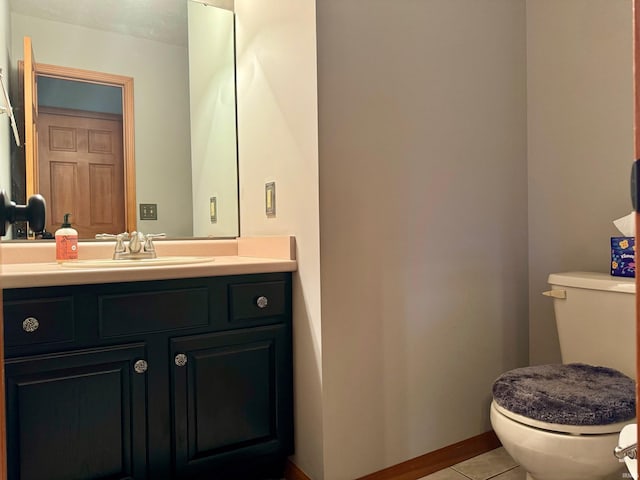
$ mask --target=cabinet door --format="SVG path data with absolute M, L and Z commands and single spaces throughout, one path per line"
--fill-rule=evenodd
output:
M 277 470 L 292 449 L 292 404 L 290 331 L 284 324 L 222 333 L 193 336 L 172 340 L 173 393 L 175 460 L 176 476 L 180 478 L 211 474 L 223 479 L 228 472 L 236 479 L 241 472 L 244 478 L 251 478 L 251 468 L 267 473 L 273 466 Z
M 146 385 L 145 364 L 138 361 L 145 358 L 144 343 L 6 360 L 8 475 L 9 480 L 35 480 L 146 479 Z

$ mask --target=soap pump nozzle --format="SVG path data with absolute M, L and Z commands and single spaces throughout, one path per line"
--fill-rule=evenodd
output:
M 69 221 L 69 216 L 71 216 L 71 213 L 65 213 L 63 216 L 63 222 L 61 226 L 61 228 L 71 228 L 71 224 Z

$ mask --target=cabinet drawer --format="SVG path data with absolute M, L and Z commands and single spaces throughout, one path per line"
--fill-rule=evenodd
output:
M 22 301 L 4 301 L 4 324 L 5 342 L 7 346 L 31 345 L 74 341 L 74 313 L 72 297 L 57 297 L 55 298 L 33 299 Z
M 282 315 L 286 313 L 286 304 L 285 281 L 275 281 L 273 282 L 262 282 L 256 283 L 234 284 L 229 286 L 230 292 L 230 321 L 235 321 L 250 320 Z
M 209 313 L 208 288 L 203 288 L 176 289 L 126 294 L 106 294 L 98 296 L 99 314 L 99 329 L 101 337 L 109 337 L 183 329 L 207 325 Z

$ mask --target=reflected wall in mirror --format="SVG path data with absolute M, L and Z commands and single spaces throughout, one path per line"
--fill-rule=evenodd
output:
M 227 0 L 209 0 L 214 6 L 190 0 L 161 0 L 150 9 L 133 0 L 119 0 L 120 8 L 114 8 L 114 2 L 87 2 L 83 0 L 11 0 L 11 65 L 15 70 L 22 57 L 23 36 L 31 37 L 37 64 L 55 65 L 133 78 L 135 190 L 137 220 L 134 224 L 140 231 L 152 233 L 164 232 L 171 237 L 235 237 L 239 235 L 235 77 L 234 14 L 228 9 L 234 3 Z M 141 205 L 156 204 L 157 220 L 143 220 L 139 218 Z M 13 81 L 11 89 L 15 99 L 17 81 Z M 66 208 L 56 208 L 51 211 L 60 213 Z M 62 219 L 52 218 L 53 224 Z

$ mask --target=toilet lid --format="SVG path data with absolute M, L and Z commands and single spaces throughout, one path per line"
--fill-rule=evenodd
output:
M 575 363 L 544 365 L 520 368 L 509 371 L 500 376 L 493 385 L 493 399 L 505 414 L 511 413 L 521 417 L 520 421 L 529 419 L 546 424 L 584 427 L 608 425 L 629 422 L 635 418 L 635 381 L 617 370 L 609 368 Z

